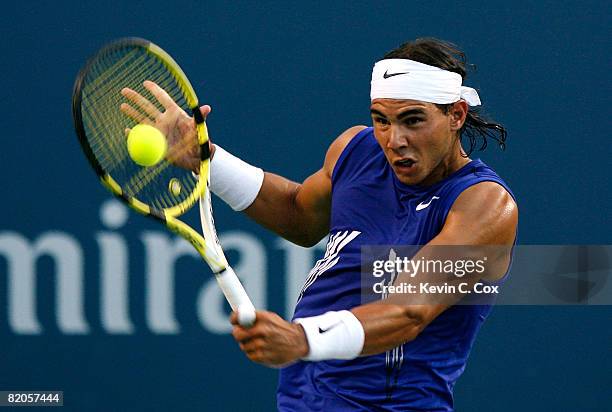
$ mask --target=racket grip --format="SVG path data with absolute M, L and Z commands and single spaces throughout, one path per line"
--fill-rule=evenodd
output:
M 239 279 L 231 267 L 229 265 L 225 270 L 215 275 L 218 283 L 222 291 L 233 310 L 237 312 L 239 325 L 247 327 L 253 325 L 256 317 L 255 308 Z

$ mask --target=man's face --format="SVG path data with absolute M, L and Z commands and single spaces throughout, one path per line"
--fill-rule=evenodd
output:
M 452 168 L 460 158 L 457 137 L 457 132 L 465 119 L 465 114 L 461 115 L 462 107 L 467 113 L 467 107 L 464 102 L 455 103 L 448 114 L 444 114 L 435 104 L 413 100 L 376 99 L 370 104 L 375 136 L 393 170 L 400 181 L 405 184 L 412 185 L 430 185 L 443 178 L 447 170 Z

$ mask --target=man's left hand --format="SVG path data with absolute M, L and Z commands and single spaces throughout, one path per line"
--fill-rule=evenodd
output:
M 303 329 L 301 325 L 288 322 L 275 313 L 266 311 L 257 311 L 255 324 L 248 329 L 239 325 L 236 312 L 232 313 L 230 320 L 233 325 L 232 335 L 239 344 L 240 348 L 250 360 L 271 367 L 280 367 L 285 366 L 307 355 L 309 350 L 307 340 Z

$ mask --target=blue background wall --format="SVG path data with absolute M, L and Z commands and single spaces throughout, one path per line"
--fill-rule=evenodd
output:
M 189 76 L 201 99 L 214 107 L 208 123 L 213 140 L 255 164 L 298 181 L 320 167 L 328 143 L 348 126 L 369 123 L 369 77 L 372 64 L 388 50 L 407 40 L 428 35 L 450 40 L 461 46 L 478 69 L 466 82 L 478 88 L 488 113 L 509 128 L 508 150 L 502 152 L 492 145 L 480 156 L 507 180 L 519 199 L 521 244 L 610 244 L 610 55 L 609 7 L 603 2 L 361 2 L 316 2 L 294 7 L 281 2 L 183 2 L 177 5 L 158 0 L 128 4 L 95 2 L 65 4 L 14 2 L 4 5 L 0 19 L 2 64 L 0 114 L 3 145 L 0 166 L 3 187 L 0 230 L 5 239 L 23 239 L 31 244 L 51 233 L 73 239 L 83 252 L 84 309 L 89 331 L 71 334 L 58 325 L 55 260 L 43 255 L 35 264 L 37 312 L 41 333 L 20 333 L 9 320 L 9 280 L 13 274 L 5 251 L 0 262 L 0 389 L 65 390 L 65 404 L 75 410 L 273 410 L 276 372 L 248 362 L 228 335 L 211 333 L 196 316 L 197 295 L 207 271 L 196 258 L 177 259 L 174 310 L 181 330 L 166 334 L 152 329 L 144 309 L 147 298 L 144 235 L 165 235 L 164 229 L 134 214 L 116 230 L 100 222 L 99 210 L 108 197 L 86 164 L 71 128 L 70 101 L 73 79 L 86 58 L 101 45 L 117 37 L 138 36 L 152 40 L 170 52 Z M 597 411 L 609 408 L 612 335 L 610 307 L 554 308 L 497 307 L 480 334 L 467 369 L 456 389 L 457 410 L 503 411 L 530 410 Z M 99 291 L 101 258 L 96 237 L 104 231 L 125 239 L 129 256 L 129 311 L 134 328 L 129 334 L 112 333 L 103 327 Z M 220 232 L 255 236 L 264 248 L 267 307 L 285 314 L 287 256 L 274 237 L 216 201 L 216 215 Z

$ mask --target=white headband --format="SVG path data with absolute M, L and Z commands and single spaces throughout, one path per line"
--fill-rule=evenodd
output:
M 462 86 L 462 78 L 459 74 L 411 60 L 405 59 L 385 59 L 376 63 L 372 71 L 371 90 L 371 100 L 379 98 L 404 99 L 410 99 L 440 104 L 447 104 L 456 102 L 461 99 L 465 100 L 469 106 L 477 106 L 482 104 L 475 89 Z

